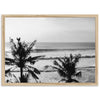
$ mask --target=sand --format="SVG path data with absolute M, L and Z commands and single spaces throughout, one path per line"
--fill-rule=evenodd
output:
M 95 81 L 95 68 L 79 68 L 81 69 L 77 69 L 77 71 L 81 71 L 82 72 L 82 76 L 80 77 L 73 77 L 73 78 L 78 80 L 80 83 L 94 83 Z M 40 76 L 39 77 L 41 81 L 41 82 L 46 83 L 58 83 L 58 81 L 59 81 L 63 78 L 57 73 L 59 72 L 54 71 L 56 72 L 42 72 Z
M 82 76 L 80 77 L 72 77 L 77 80 L 81 83 L 95 83 L 95 68 L 90 68 L 92 67 L 88 68 L 78 68 L 77 71 L 81 71 L 82 72 Z M 58 73 L 57 71 L 52 71 L 48 70 L 50 71 L 41 72 L 40 76 L 39 74 L 38 76 L 40 81 L 38 82 L 45 83 L 58 83 L 62 78 Z M 28 82 L 31 83 L 36 83 L 36 82 L 32 76 L 30 75 L 29 74 L 29 78 Z M 20 73 L 19 75 L 19 72 L 11 72 L 18 77 L 19 77 Z M 13 77 L 11 78 L 12 82 L 15 82 L 15 80 Z M 6 79 L 7 81 L 7 78 Z

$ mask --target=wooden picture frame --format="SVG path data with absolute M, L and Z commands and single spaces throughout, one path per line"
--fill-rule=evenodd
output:
M 63 87 L 63 85 L 67 86 L 68 85 L 72 85 L 77 86 L 75 85 L 80 86 L 80 85 L 83 86 L 89 86 L 98 85 L 98 15 L 93 15 L 95 14 L 89 15 L 84 15 L 86 14 L 82 15 L 69 15 L 65 14 L 53 15 L 29 15 L 25 14 L 27 15 L 2 15 L 2 78 L 1 76 L 2 80 L 2 85 L 5 86 L 39 86 L 37 85 L 42 86 L 49 86 L 47 85 L 52 86 L 50 85 L 57 86 L 62 85 Z M 95 72 L 95 82 L 91 82 L 83 83 L 85 82 L 77 83 L 48 83 L 50 82 L 46 83 L 6 83 L 5 80 L 5 34 L 6 28 L 5 30 L 6 20 L 5 22 L 6 18 L 73 18 L 71 19 L 76 18 L 81 18 L 79 19 L 84 18 L 95 18 L 95 70 L 94 68 Z

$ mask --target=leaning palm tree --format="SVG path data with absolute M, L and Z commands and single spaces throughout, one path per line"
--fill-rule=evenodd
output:
M 29 55 L 33 52 L 33 46 L 35 45 L 36 41 L 36 40 L 34 41 L 30 44 L 23 42 L 22 43 L 20 38 L 17 38 L 17 43 L 15 43 L 13 39 L 10 39 L 11 49 L 12 58 L 7 57 L 6 59 L 5 57 L 5 64 L 8 65 L 12 66 L 12 67 L 6 70 L 5 71 L 5 75 L 6 75 L 12 71 L 14 69 L 19 68 L 20 70 L 20 75 L 19 79 L 21 83 L 26 82 L 27 82 L 29 75 L 30 73 L 32 76 L 36 81 L 37 83 L 39 79 L 37 75 L 38 74 L 40 74 L 40 71 L 36 68 L 30 65 L 34 65 L 39 59 L 40 58 L 44 56 L 37 56 L 33 57 Z M 24 76 L 24 71 L 27 71 L 28 72 L 27 76 L 26 73 Z M 13 76 L 16 78 L 16 77 L 14 74 Z M 17 81 L 18 83 L 18 80 Z
M 62 78 L 59 82 L 64 81 L 67 83 L 68 82 L 77 82 L 79 81 L 75 79 L 74 80 L 72 76 L 81 76 L 81 72 L 77 72 L 76 69 L 76 65 L 79 61 L 80 55 L 81 54 L 74 56 L 71 54 L 70 53 L 70 57 L 66 57 L 66 56 L 62 58 L 57 58 L 57 60 L 54 60 L 54 65 L 56 66 L 45 66 L 45 68 L 52 67 L 54 69 L 56 69 L 59 74 Z

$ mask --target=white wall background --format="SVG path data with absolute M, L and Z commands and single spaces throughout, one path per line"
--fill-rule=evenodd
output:
M 100 12 L 100 4 L 99 0 L 0 0 L 0 14 L 98 14 L 99 16 Z M 14 86 L 10 87 L 6 86 L 7 87 L 1 86 L 1 82 L 0 84 L 0 100 L 100 100 L 100 88 L 99 84 L 98 86 Z M 0 76 L 0 82 L 1 80 L 1 74 Z M 1 49 L 1 45 L 0 43 L 0 47 Z M 100 83 L 100 79 L 99 77 L 99 81 Z M 1 33 L 0 36 L 1 38 Z M 1 56 L 1 51 L 0 54 Z M 1 25 L 1 21 L 0 23 Z M 1 61 L 1 57 L 0 59 Z M 1 66 L 0 68 L 1 70 Z M 100 73 L 100 70 L 99 71 Z

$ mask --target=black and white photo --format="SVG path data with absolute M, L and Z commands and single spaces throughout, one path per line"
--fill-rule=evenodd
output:
M 3 78 L 4 83 L 8 84 L 11 83 L 22 83 L 26 83 L 26 85 L 30 83 L 45 84 L 63 84 L 61 85 L 68 83 L 69 85 L 74 84 L 89 84 L 87 83 L 93 84 L 97 83 L 97 63 L 96 65 L 97 59 L 97 44 L 96 46 L 97 40 L 96 36 L 97 32 L 97 17 L 96 15 L 84 16 L 83 17 L 78 15 L 74 17 L 74 15 L 70 16 L 64 15 L 53 16 L 47 15 L 49 16 L 24 16 L 24 14 L 22 18 L 22 16 L 4 16 L 3 34 L 5 34 L 4 41 L 4 60 L 5 60 L 3 68 Z

